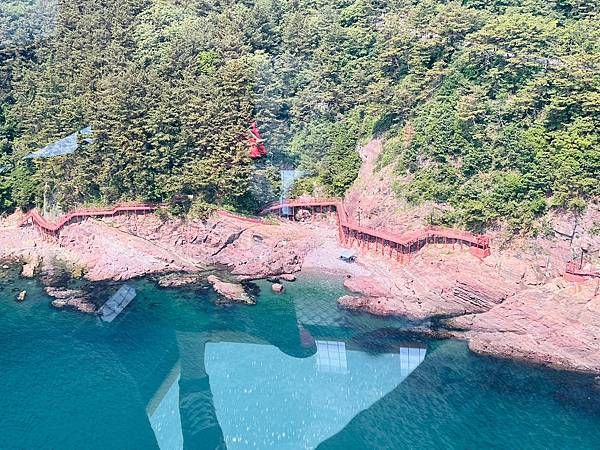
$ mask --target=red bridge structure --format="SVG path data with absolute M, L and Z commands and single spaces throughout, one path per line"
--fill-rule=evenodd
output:
M 359 247 L 373 250 L 401 262 L 409 262 L 413 254 L 417 252 L 427 244 L 434 243 L 468 245 L 471 253 L 479 258 L 485 258 L 491 254 L 489 237 L 482 235 L 477 235 L 464 231 L 448 228 L 431 226 L 423 229 L 400 234 L 395 232 L 375 229 L 358 225 L 348 214 L 341 198 L 321 198 L 317 199 L 296 199 L 271 203 L 261 211 L 261 215 L 277 211 L 281 214 L 285 210 L 291 211 L 291 218 L 295 219 L 296 209 L 310 209 L 312 213 L 336 212 L 339 237 L 340 243 L 351 248 L 356 242 Z

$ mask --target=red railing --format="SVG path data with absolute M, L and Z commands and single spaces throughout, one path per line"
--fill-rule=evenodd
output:
M 483 258 L 490 255 L 490 241 L 487 236 L 477 235 L 464 231 L 450 228 L 431 226 L 422 229 L 401 234 L 391 231 L 371 228 L 358 225 L 348 213 L 342 200 L 338 198 L 318 198 L 314 199 L 297 199 L 271 203 L 262 210 L 262 214 L 288 207 L 292 208 L 301 207 L 334 207 L 336 211 L 340 239 L 347 242 L 350 238 L 365 242 L 368 247 L 374 238 L 376 248 L 380 239 L 382 248 L 386 242 L 395 244 L 397 253 L 400 246 L 406 248 L 410 257 L 413 245 L 441 238 L 453 242 L 468 243 L 476 256 Z M 59 218 L 57 222 L 51 222 L 42 216 L 36 209 L 27 213 L 19 225 L 20 226 L 30 222 L 45 232 L 51 234 L 57 234 L 65 226 L 75 219 L 90 217 L 108 217 L 123 213 L 138 212 L 152 212 L 166 205 L 160 204 L 142 204 L 123 204 L 110 208 L 83 208 L 72 211 Z M 221 216 L 232 218 L 250 223 L 263 224 L 263 220 L 241 216 L 225 211 L 218 211 Z
M 293 199 L 280 202 L 274 202 L 266 206 L 261 212 L 263 214 L 285 208 L 308 207 L 335 207 L 341 235 L 353 234 L 367 236 L 410 248 L 415 243 L 441 238 L 456 241 L 464 242 L 479 250 L 476 256 L 485 257 L 490 255 L 490 238 L 483 235 L 476 235 L 466 231 L 443 227 L 431 226 L 422 229 L 400 234 L 396 232 L 360 226 L 348 215 L 342 199 L 336 198 L 313 198 L 311 199 Z
M 45 218 L 35 209 L 28 212 L 17 226 L 22 226 L 30 222 L 34 225 L 40 228 L 45 232 L 53 234 L 60 232 L 61 229 L 75 219 L 89 217 L 103 217 L 112 216 L 123 213 L 132 212 L 152 212 L 164 206 L 160 204 L 124 204 L 109 208 L 85 208 L 74 210 L 60 217 L 57 222 L 51 222 Z
M 564 278 L 570 281 L 582 282 L 587 280 L 589 278 L 600 278 L 600 271 L 596 270 L 583 270 L 581 264 L 574 261 L 568 261 L 566 265 L 565 271 Z
M 82 208 L 74 210 L 60 217 L 56 222 L 52 222 L 45 218 L 35 209 L 28 212 L 17 226 L 22 226 L 30 222 L 34 225 L 40 228 L 45 232 L 51 234 L 59 233 L 62 228 L 78 218 L 95 217 L 109 217 L 123 213 L 134 212 L 152 212 L 167 205 L 162 204 L 121 204 L 111 208 Z M 245 217 L 222 210 L 217 212 L 221 217 L 226 217 L 250 223 L 261 224 L 265 223 L 262 219 Z

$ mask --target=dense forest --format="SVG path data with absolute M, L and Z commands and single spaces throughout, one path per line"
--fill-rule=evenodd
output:
M 356 147 L 376 135 L 385 139 L 379 166 L 393 165 L 396 194 L 416 205 L 426 202 L 441 203 L 444 214 L 434 220 L 477 230 L 500 222 L 522 232 L 532 232 L 536 219 L 551 209 L 580 211 L 600 194 L 600 0 L 260 0 L 239 2 L 212 0 L 14 0 L 0 3 L 0 208 L 39 206 L 48 194 L 63 209 L 82 203 L 110 203 L 126 200 L 164 201 L 178 194 L 193 195 L 192 213 L 217 205 L 251 211 L 276 192 L 278 168 L 301 168 L 311 175 L 297 188 L 341 196 L 357 176 L 360 161 Z M 90 124 L 94 142 L 82 142 L 75 154 L 43 160 L 24 160 L 25 155 Z M 270 152 L 268 157 L 255 162 L 248 155 L 246 136 L 249 124 L 256 119 Z

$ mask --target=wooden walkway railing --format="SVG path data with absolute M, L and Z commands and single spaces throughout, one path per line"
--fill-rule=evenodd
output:
M 52 222 L 45 218 L 35 209 L 28 212 L 17 226 L 22 226 L 26 224 L 30 224 L 46 234 L 51 235 L 58 235 L 63 227 L 77 220 L 90 217 L 108 217 L 126 213 L 143 213 L 152 212 L 164 206 L 160 204 L 123 204 L 110 208 L 98 208 L 76 209 L 60 217 L 56 222 Z
M 274 202 L 266 206 L 260 213 L 264 214 L 275 211 L 281 212 L 285 209 L 291 209 L 291 217 L 295 218 L 296 209 L 310 209 L 313 213 L 317 212 L 329 211 L 334 207 L 337 214 L 338 229 L 340 241 L 345 245 L 352 246 L 355 242 L 360 246 L 369 249 L 373 246 L 374 250 L 395 258 L 399 261 L 410 260 L 412 254 L 428 243 L 436 243 L 468 245 L 472 254 L 483 259 L 491 254 L 489 237 L 481 235 L 475 235 L 465 231 L 448 228 L 431 226 L 423 229 L 400 234 L 396 232 L 371 228 L 359 225 L 349 216 L 341 199 L 337 198 L 317 198 L 315 199 L 294 199 L 281 202 Z

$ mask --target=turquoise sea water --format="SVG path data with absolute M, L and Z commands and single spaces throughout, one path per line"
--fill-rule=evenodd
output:
M 600 390 L 592 378 L 526 366 L 509 361 L 471 355 L 461 341 L 421 341 L 405 331 L 406 324 L 398 319 L 385 319 L 338 310 L 334 300 L 343 293 L 340 279 L 303 276 L 282 295 L 273 295 L 264 282 L 256 306 L 218 305 L 211 290 L 159 289 L 146 280 L 127 283 L 138 291 L 135 300 L 111 323 L 75 312 L 53 310 L 36 281 L 4 280 L 0 286 L 0 449 L 210 449 L 217 448 L 298 449 L 309 448 L 332 449 L 600 449 Z M 30 294 L 24 303 L 14 302 L 16 291 L 25 287 Z M 107 299 L 121 286 L 116 285 L 106 289 Z

